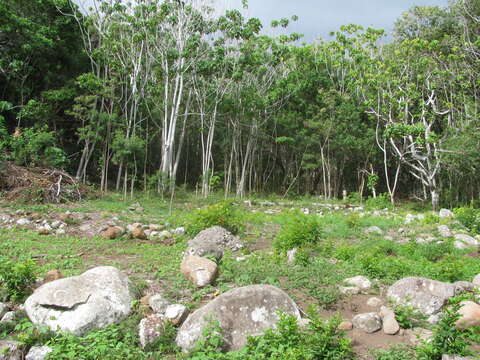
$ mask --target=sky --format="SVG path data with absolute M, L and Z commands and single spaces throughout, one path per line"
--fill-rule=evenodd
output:
M 297 32 L 305 35 L 303 40 L 310 42 L 318 38 L 329 39 L 329 32 L 338 30 L 340 26 L 353 23 L 368 27 L 380 28 L 391 32 L 395 20 L 405 11 L 415 5 L 435 5 L 444 6 L 448 5 L 448 0 L 249 0 L 249 8 L 247 12 L 249 16 L 260 18 L 265 25 L 269 25 L 272 20 L 297 15 L 300 19 L 289 27 L 290 32 Z M 241 0 L 223 0 L 228 2 L 229 7 L 241 8 Z

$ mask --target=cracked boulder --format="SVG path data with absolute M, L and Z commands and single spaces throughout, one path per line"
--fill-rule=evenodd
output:
M 291 298 L 283 291 L 271 285 L 252 285 L 231 290 L 221 295 L 191 314 L 179 329 L 176 340 L 177 345 L 185 351 L 191 350 L 202 335 L 203 330 L 212 326 L 213 322 L 217 321 L 222 330 L 222 334 L 224 341 L 224 350 L 228 351 L 241 349 L 245 344 L 248 336 L 261 335 L 265 330 L 274 328 L 279 319 L 277 314 L 281 312 L 292 315 L 300 320 L 300 313 L 298 308 Z
M 238 237 L 233 235 L 225 229 L 219 226 L 214 226 L 202 231 L 194 238 L 188 242 L 187 255 L 193 255 L 203 257 L 209 255 L 213 256 L 218 259 L 222 258 L 225 250 L 229 249 L 235 251 L 243 248 L 243 245 Z
M 25 310 L 31 321 L 35 324 L 48 326 L 53 331 L 66 331 L 78 335 L 82 335 L 92 329 L 101 328 L 120 321 L 130 314 L 132 301 L 134 298 L 130 288 L 130 283 L 128 277 L 114 267 L 105 266 L 92 269 L 78 276 L 56 280 L 40 287 L 25 301 Z

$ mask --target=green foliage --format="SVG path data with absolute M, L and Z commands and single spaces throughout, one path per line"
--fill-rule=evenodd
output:
M 275 238 L 273 245 L 277 250 L 284 251 L 310 244 L 315 244 L 319 242 L 322 236 L 322 231 L 320 223 L 316 215 L 306 215 L 302 213 L 297 213 L 291 215 L 285 224 Z
M 422 325 L 426 324 L 427 317 L 421 312 L 416 309 L 415 307 L 407 305 L 403 305 L 399 304 L 394 307 L 395 317 L 397 321 L 402 329 L 410 329 L 416 327 L 422 327 Z
M 454 212 L 456 219 L 472 232 L 480 235 L 480 209 L 476 209 L 471 207 L 461 207 L 454 210 Z
M 206 207 L 202 209 L 197 210 L 187 218 L 186 229 L 187 233 L 191 236 L 195 236 L 201 231 L 213 226 L 220 226 L 235 234 L 236 234 L 244 228 L 243 223 L 242 215 L 241 211 L 228 201 L 224 201 Z
M 415 359 L 416 354 L 414 349 L 405 345 L 399 345 L 393 346 L 387 350 L 379 350 L 373 351 L 374 359 L 377 360 L 411 360 Z
M 23 318 L 19 323 L 15 325 L 14 331 L 17 333 L 16 338 L 19 341 L 30 347 L 36 344 L 43 344 L 45 343 L 54 337 L 54 333 L 46 326 L 39 326 L 35 325 L 27 318 Z
M 67 164 L 67 158 L 65 152 L 56 146 L 56 140 L 54 132 L 50 132 L 45 125 L 44 127 L 37 128 L 23 128 L 20 136 L 11 138 L 10 145 L 12 149 L 12 158 L 17 164 L 27 166 L 40 166 L 60 168 Z
M 367 208 L 372 209 L 380 209 L 391 208 L 392 206 L 389 195 L 386 193 L 385 193 L 377 195 L 378 196 L 374 198 L 375 197 L 370 197 L 366 200 L 365 205 Z
M 31 287 L 35 281 L 35 267 L 33 261 L 29 260 L 18 261 L 14 262 L 4 257 L 0 257 L 0 283 L 6 290 L 8 298 L 13 301 L 23 300 L 29 293 L 31 291 Z

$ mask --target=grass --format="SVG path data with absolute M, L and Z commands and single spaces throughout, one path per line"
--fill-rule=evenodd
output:
M 172 301 L 185 303 L 192 309 L 196 308 L 214 293 L 227 291 L 233 287 L 264 283 L 281 287 L 300 303 L 328 308 L 334 306 L 341 300 L 337 286 L 347 277 L 363 275 L 387 285 L 407 276 L 420 276 L 445 281 L 471 280 L 480 270 L 478 254 L 453 248 L 451 238 L 439 244 L 418 244 L 413 241 L 420 233 L 436 234 L 436 227 L 449 221 L 430 215 L 409 225 L 404 224 L 405 213 L 412 212 L 408 205 L 375 217 L 372 211 L 364 210 L 364 217 L 357 212 L 346 210 L 334 211 L 316 206 L 318 199 L 308 198 L 289 200 L 271 197 L 274 206 L 261 206 L 259 198 L 251 209 L 241 201 L 233 202 L 241 217 L 241 237 L 248 246 L 239 254 L 227 253 L 219 263 L 219 277 L 215 283 L 203 289 L 197 289 L 184 279 L 179 270 L 182 256 L 189 236 L 178 237 L 175 245 L 166 246 L 154 241 L 139 241 L 126 238 L 107 240 L 97 236 L 90 238 L 71 236 L 40 236 L 34 231 L 15 229 L 0 229 L 0 254 L 13 262 L 33 258 L 37 277 L 41 277 L 50 269 L 58 269 L 66 276 L 77 275 L 94 266 L 112 265 L 126 272 L 135 283 L 148 279 L 159 280 L 166 291 L 165 295 Z M 168 229 L 187 225 L 196 210 L 223 201 L 218 195 L 207 199 L 198 199 L 190 195 L 176 200 L 171 209 L 167 201 L 152 197 L 139 197 L 132 201 L 122 201 L 120 195 L 112 194 L 107 197 L 64 206 L 44 205 L 30 206 L 0 203 L 0 212 L 20 209 L 43 214 L 53 214 L 68 211 L 106 221 L 116 216 L 126 223 L 166 224 Z M 274 250 L 273 242 L 278 232 L 292 224 L 292 207 L 296 212 L 308 207 L 320 230 L 314 241 L 298 242 L 299 249 L 296 262 L 290 265 L 286 264 L 285 249 Z M 385 235 L 366 234 L 365 229 L 377 225 Z M 140 212 L 128 210 L 129 206 L 137 202 L 145 209 Z M 411 241 L 403 245 L 394 241 L 407 236 Z M 397 232 L 400 226 L 406 230 L 402 235 Z M 237 261 L 237 256 L 245 256 L 245 261 Z M 324 216 L 314 215 L 321 210 Z M 264 212 L 276 209 L 274 214 Z M 386 352 L 381 359 L 389 358 Z M 409 352 L 403 348 L 399 352 Z M 4 330 L 2 336 L 8 336 Z

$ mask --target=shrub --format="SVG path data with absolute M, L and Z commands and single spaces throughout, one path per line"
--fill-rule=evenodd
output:
M 480 209 L 476 209 L 469 207 L 462 207 L 454 210 L 455 215 L 457 220 L 461 223 L 472 232 L 480 234 Z
M 421 312 L 412 306 L 399 304 L 395 306 L 394 313 L 395 311 L 395 317 L 399 324 L 402 329 L 410 329 L 416 327 L 421 327 L 426 321 L 427 317 Z
M 321 238 L 322 233 L 320 223 L 316 215 L 305 215 L 299 212 L 298 214 L 290 217 L 287 222 L 282 228 L 275 238 L 273 245 L 277 250 L 286 251 L 296 247 L 300 247 L 306 245 L 316 244 Z
M 0 258 L 0 283 L 2 284 L 6 291 L 7 298 L 13 301 L 23 300 L 27 296 L 30 291 L 30 287 L 35 283 L 34 264 L 31 260 L 13 262 L 5 258 Z
M 372 197 L 370 197 L 366 200 L 365 204 L 367 208 L 372 209 L 378 209 L 391 208 L 392 206 L 389 195 L 386 193 L 382 193 L 384 194 L 379 194 L 376 198 Z
M 243 226 L 242 221 L 242 217 L 240 211 L 234 207 L 234 205 L 228 202 L 221 202 L 196 211 L 187 219 L 186 229 L 189 236 L 195 236 L 201 231 L 207 228 L 218 225 L 226 229 L 232 233 L 235 234 L 242 230 Z

